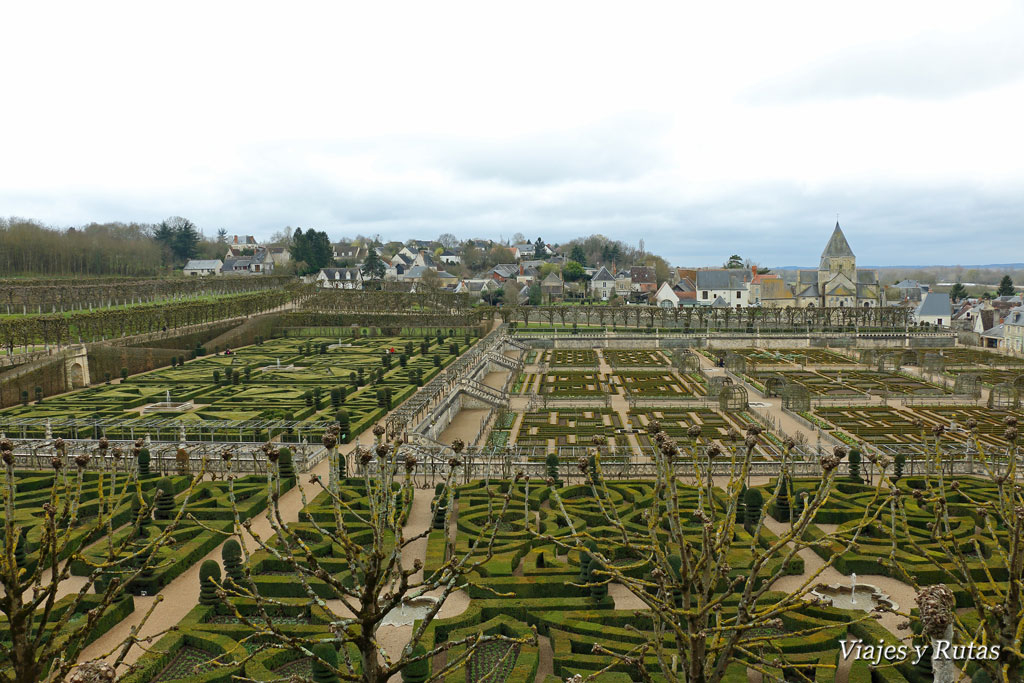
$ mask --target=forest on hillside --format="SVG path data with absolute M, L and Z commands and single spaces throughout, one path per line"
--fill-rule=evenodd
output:
M 179 217 L 171 217 L 157 224 L 123 223 L 96 223 L 62 229 L 47 226 L 35 221 L 17 218 L 0 219 L 0 271 L 5 277 L 28 275 L 76 276 L 153 276 L 169 273 L 175 266 L 180 267 L 190 258 L 223 258 L 226 244 L 204 239 L 192 221 Z

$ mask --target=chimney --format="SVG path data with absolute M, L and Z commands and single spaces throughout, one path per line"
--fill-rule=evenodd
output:
M 520 275 L 524 275 L 524 268 L 522 264 L 520 264 L 519 269 L 519 273 Z
M 756 278 L 757 274 L 757 267 L 758 266 L 754 265 L 752 267 L 752 279 L 755 278 Z

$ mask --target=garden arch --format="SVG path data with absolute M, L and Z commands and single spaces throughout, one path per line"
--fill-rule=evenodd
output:
M 960 373 L 956 378 L 954 384 L 953 393 L 957 395 L 966 395 L 978 399 L 981 395 L 981 381 L 979 375 L 972 373 Z
M 727 413 L 740 412 L 748 409 L 749 405 L 748 396 L 748 392 L 744 386 L 737 384 L 733 384 L 723 388 L 719 396 L 719 406 L 722 411 Z
M 793 383 L 788 383 L 783 390 L 782 397 L 782 407 L 793 412 L 806 412 L 810 410 L 810 394 L 807 388 L 799 384 Z
M 1013 410 L 1019 408 L 1020 404 L 1020 397 L 1018 392 L 1011 383 L 1002 383 L 994 386 L 990 392 L 988 400 L 988 407 L 992 409 Z
M 778 375 L 773 375 L 766 380 L 765 385 L 767 397 L 775 397 L 782 396 L 785 389 L 788 383 L 784 376 Z
M 718 397 L 720 395 L 724 388 L 733 384 L 733 380 L 729 377 L 722 375 L 716 375 L 711 377 L 708 383 L 708 396 L 712 398 Z

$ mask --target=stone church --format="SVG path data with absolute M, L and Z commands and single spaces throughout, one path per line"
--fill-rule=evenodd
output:
M 877 307 L 882 305 L 881 290 L 877 270 L 856 269 L 856 258 L 838 222 L 822 254 L 817 270 L 796 270 L 795 283 L 788 282 L 787 290 L 776 296 L 760 297 L 764 306 L 827 307 Z

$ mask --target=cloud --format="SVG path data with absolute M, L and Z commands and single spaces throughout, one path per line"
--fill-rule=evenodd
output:
M 983 91 L 1019 82 L 1024 78 L 1024 42 L 1020 39 L 1024 21 L 1019 5 L 1010 15 L 984 30 L 965 32 L 929 32 L 899 39 L 858 43 L 821 55 L 808 55 L 807 66 L 767 78 L 748 89 L 742 96 L 751 104 L 777 104 L 803 101 L 879 97 L 936 101 Z

